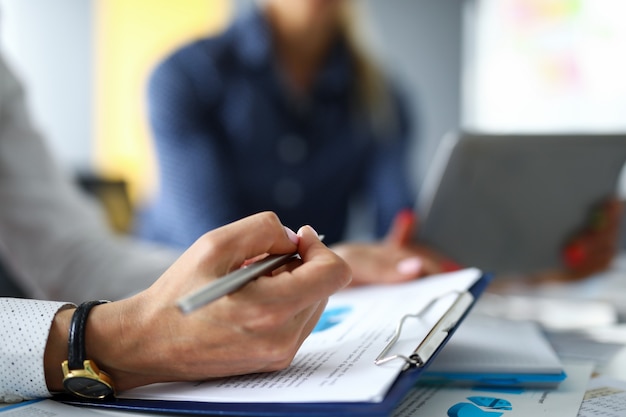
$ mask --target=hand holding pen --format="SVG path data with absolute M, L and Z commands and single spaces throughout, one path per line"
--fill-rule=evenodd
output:
M 300 346 L 313 329 L 325 307 L 328 297 L 348 284 L 351 274 L 345 262 L 323 244 L 313 229 L 305 225 L 297 234 L 284 228 L 274 213 L 260 213 L 208 232 L 187 249 L 169 269 L 149 288 L 129 298 L 95 307 L 91 313 L 86 342 L 90 358 L 98 364 L 101 370 L 109 374 L 120 391 L 150 383 L 176 381 L 195 381 L 218 377 L 279 370 L 289 365 Z M 286 265 L 269 276 L 261 276 L 228 296 L 219 299 L 189 314 L 182 314 L 176 304 L 177 300 L 261 254 L 287 254 L 295 251 L 299 254 L 300 259 Z M 51 369 L 49 385 L 52 390 L 62 390 L 60 364 L 67 356 L 67 323 L 60 322 L 57 328 L 63 331 L 47 353 Z M 73 311 L 69 310 L 59 312 L 66 321 Z
M 277 255 L 269 255 L 262 259 L 244 266 L 234 271 L 207 284 L 201 288 L 179 299 L 177 303 L 182 312 L 187 314 L 201 307 L 214 301 L 239 289 L 251 281 L 269 273 L 293 261 L 300 259 L 300 255 L 296 252 Z M 324 236 L 320 235 L 318 240 L 322 241 Z M 287 228 L 289 234 L 294 233 Z

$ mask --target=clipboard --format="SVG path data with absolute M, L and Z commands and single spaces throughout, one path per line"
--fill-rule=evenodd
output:
M 285 402 L 217 402 L 187 401 L 123 398 L 119 398 L 103 401 L 84 400 L 63 394 L 54 398 L 68 404 L 83 406 L 92 406 L 109 409 L 191 415 L 250 416 L 303 417 L 349 416 L 380 417 L 389 415 L 393 410 L 409 392 L 456 330 L 490 282 L 493 276 L 477 270 L 479 276 L 466 291 L 444 294 L 444 298 L 452 297 L 454 300 L 440 319 L 433 325 L 425 338 L 415 341 L 417 347 L 407 352 L 397 351 L 398 342 L 407 321 L 418 321 L 434 307 L 442 297 L 438 296 L 418 312 L 405 315 L 398 324 L 393 335 L 376 358 L 369 358 L 369 365 L 375 367 L 391 362 L 402 364 L 402 368 L 381 401 Z

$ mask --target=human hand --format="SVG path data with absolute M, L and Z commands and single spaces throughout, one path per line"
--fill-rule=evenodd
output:
M 288 232 L 273 213 L 261 213 L 207 233 L 196 242 L 148 289 L 128 299 L 98 306 L 90 314 L 86 331 L 86 355 L 112 377 L 119 391 L 155 382 L 201 380 L 222 376 L 279 370 L 289 365 L 298 349 L 317 323 L 329 296 L 350 283 L 350 270 L 342 260 L 319 241 L 317 234 L 309 227 L 301 227 L 298 236 Z M 231 294 L 221 298 L 187 315 L 183 315 L 176 305 L 177 300 L 214 279 L 241 266 L 247 260 L 265 253 L 274 254 L 288 253 L 297 249 L 302 258 L 274 272 L 273 276 L 263 276 Z M 59 355 L 57 343 L 49 341 L 46 354 L 46 372 L 49 364 L 59 369 L 63 357 L 52 358 Z M 60 312 L 52 327 L 65 332 L 65 345 L 72 310 Z M 48 377 L 49 387 L 59 389 L 60 375 Z M 67 347 L 60 355 L 67 354 Z
M 618 252 L 618 240 L 623 213 L 624 203 L 616 198 L 610 198 L 593 208 L 586 223 L 576 235 L 567 241 L 562 252 L 563 268 L 558 270 L 542 271 L 530 277 L 532 282 L 563 281 L 570 281 L 579 280 L 607 269 Z
M 569 282 L 583 279 L 607 269 L 618 252 L 618 240 L 623 213 L 624 203 L 616 198 L 610 198 L 593 208 L 585 225 L 571 239 L 567 240 L 562 253 L 563 267 L 534 272 L 527 277 L 526 282 L 531 285 L 559 282 Z
M 399 213 L 385 238 L 381 242 L 365 243 L 346 243 L 333 246 L 332 249 L 350 265 L 353 273 L 352 285 L 357 285 L 381 283 L 395 283 L 411 280 L 423 276 L 452 271 L 460 268 L 457 264 L 448 258 L 425 246 L 413 242 L 417 225 L 417 221 L 412 211 L 407 210 Z

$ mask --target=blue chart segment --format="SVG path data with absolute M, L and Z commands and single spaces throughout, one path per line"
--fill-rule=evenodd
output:
M 495 417 L 502 416 L 504 413 L 499 410 L 512 410 L 512 406 L 509 401 L 493 397 L 474 396 L 466 398 L 472 403 L 462 402 L 458 403 L 449 408 L 447 413 L 449 417 Z
M 313 330 L 313 333 L 320 332 L 331 328 L 342 322 L 344 318 L 348 316 L 352 309 L 350 306 L 341 306 L 328 309 L 323 312 L 317 324 Z

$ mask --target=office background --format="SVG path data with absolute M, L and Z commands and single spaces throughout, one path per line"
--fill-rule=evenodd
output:
M 362 0 L 376 52 L 412 97 L 414 117 L 418 122 L 413 153 L 416 187 L 441 136 L 447 131 L 462 127 L 496 131 L 626 131 L 626 55 L 619 53 L 626 40 L 626 28 L 620 20 L 626 6 L 619 0 L 385 0 Z M 135 204 L 148 198 L 157 181 L 150 144 L 143 114 L 143 84 L 146 73 L 161 56 L 185 40 L 221 29 L 238 8 L 248 7 L 251 0 L 188 0 L 179 3 L 168 0 L 28 0 L 0 0 L 0 40 L 4 51 L 29 88 L 34 118 L 60 160 L 71 170 L 94 172 L 127 180 Z

